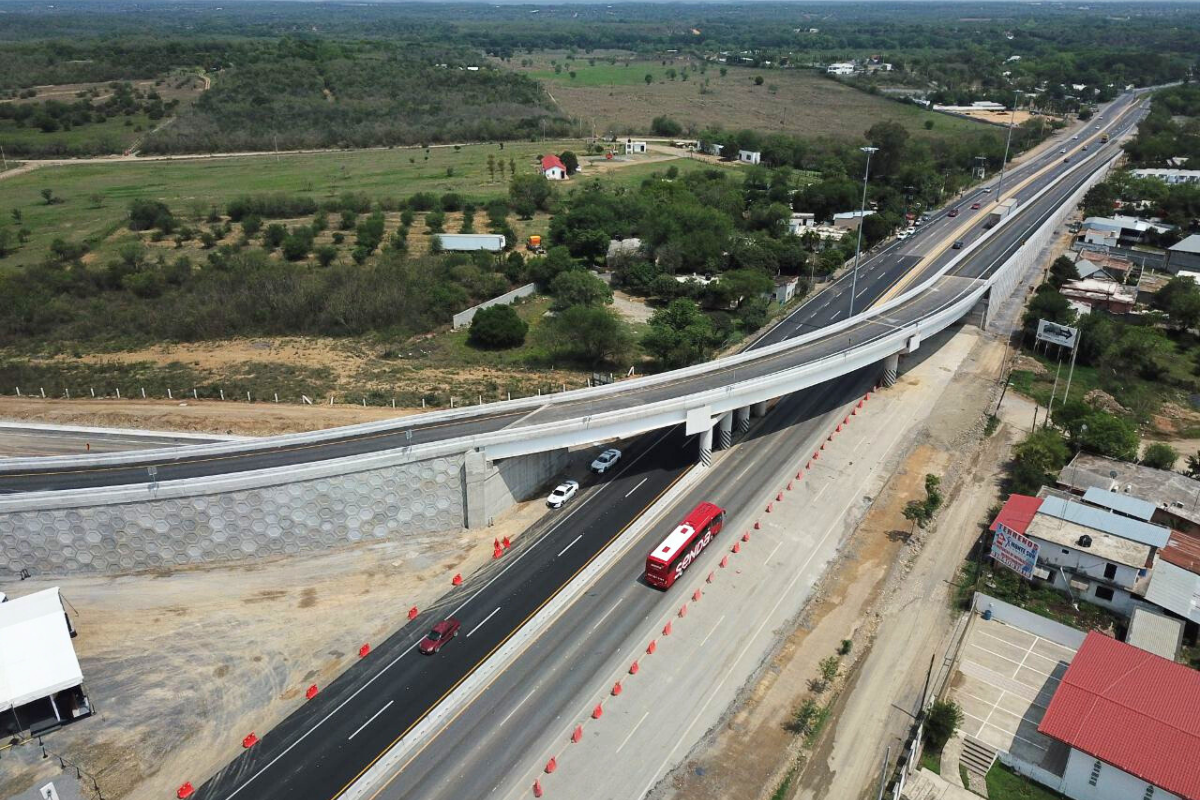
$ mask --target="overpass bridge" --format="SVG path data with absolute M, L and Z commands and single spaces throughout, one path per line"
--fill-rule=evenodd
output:
M 835 309 L 820 328 L 805 330 L 801 313 L 792 315 L 746 352 L 673 372 L 554 395 L 514 400 L 318 432 L 139 452 L 0 462 L 0 568 L 61 572 L 129 570 L 299 552 L 372 538 L 486 525 L 495 514 L 560 472 L 568 448 L 680 425 L 698 440 L 703 461 L 774 399 L 877 363 L 885 384 L 894 379 L 899 357 L 920 348 L 921 342 L 972 313 L 985 323 L 989 305 L 1006 298 L 1063 218 L 1117 156 L 1116 142 L 1144 113 L 1136 97 L 1127 95 L 1111 104 L 1102 128 L 1114 141 L 1101 145 L 1096 127 L 1073 143 L 1066 163 L 1052 148 L 1010 172 L 1003 197 L 1019 199 L 1018 213 L 985 230 L 987 207 L 962 219 L 938 218 L 939 239 L 931 230 L 916 239 L 935 248 L 891 246 L 877 287 L 867 286 L 877 304 L 852 318 Z M 804 305 L 848 306 L 851 289 L 843 279 Z M 962 250 L 952 250 L 952 240 L 970 239 Z

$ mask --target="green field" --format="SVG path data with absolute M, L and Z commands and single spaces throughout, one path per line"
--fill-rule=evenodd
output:
M 668 80 L 667 67 L 662 66 L 660 62 L 643 62 L 610 64 L 597 62 L 596 66 L 589 66 L 587 60 L 577 60 L 563 63 L 562 73 L 556 73 L 553 68 L 533 70 L 525 73 L 531 77 L 543 81 L 552 81 L 580 86 L 614 86 L 644 84 L 646 74 L 652 75 L 655 82 Z M 570 75 L 571 71 L 577 72 L 573 79 Z
M 417 192 L 458 192 L 478 201 L 507 195 L 508 159 L 515 160 L 518 173 L 536 171 L 536 156 L 568 149 L 583 152 L 581 141 L 549 141 L 465 146 L 432 148 L 428 150 L 402 148 L 279 155 L 275 157 L 228 157 L 205 159 L 77 164 L 41 168 L 0 181 L 0 224 L 12 224 L 11 209 L 20 209 L 22 225 L 31 231 L 29 242 L 0 262 L 0 269 L 41 261 L 54 238 L 89 243 L 94 249 L 123 225 L 129 202 L 137 197 L 161 200 L 183 219 L 203 217 L 213 205 L 220 207 L 237 195 L 276 192 L 308 195 L 320 200 L 348 192 L 363 192 L 373 198 L 405 198 Z M 680 159 L 622 167 L 601 175 L 603 181 L 632 187 L 652 173 L 678 164 L 680 171 L 701 168 L 701 163 Z M 505 162 L 505 173 L 492 176 L 486 167 L 489 154 Z M 47 206 L 40 193 L 47 187 L 64 202 Z M 578 178 L 558 188 L 562 191 L 581 182 Z
M 36 127 L 19 127 L 12 121 L 0 121 L 0 145 L 6 146 L 10 152 L 18 148 L 53 146 L 66 148 L 73 152 L 89 154 L 95 152 L 122 152 L 157 124 L 145 114 L 139 113 L 128 116 L 111 117 L 102 123 L 92 123 L 63 130 L 47 133 Z

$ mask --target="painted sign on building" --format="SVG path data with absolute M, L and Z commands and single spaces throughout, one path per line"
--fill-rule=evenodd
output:
M 1025 536 L 1001 524 L 996 529 L 990 555 L 995 562 L 1007 567 L 1027 579 L 1031 579 L 1037 560 L 1040 545 Z

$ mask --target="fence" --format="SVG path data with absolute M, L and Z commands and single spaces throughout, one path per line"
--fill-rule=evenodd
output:
M 504 304 L 511 304 L 518 299 L 531 295 L 536 291 L 536 284 L 529 283 L 458 313 L 453 316 L 452 323 L 455 329 L 469 325 L 478 311 L 492 306 Z

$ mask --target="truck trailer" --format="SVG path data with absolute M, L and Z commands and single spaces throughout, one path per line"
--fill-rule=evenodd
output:
M 1015 198 L 1010 198 L 999 203 L 988 215 L 984 227 L 988 229 L 992 228 L 1005 218 L 1012 215 L 1017 208 L 1018 202 Z
M 506 243 L 505 236 L 498 234 L 438 234 L 437 236 L 443 250 L 448 251 L 459 252 L 483 250 L 493 252 L 499 252 L 504 250 Z

